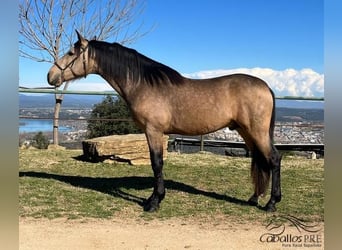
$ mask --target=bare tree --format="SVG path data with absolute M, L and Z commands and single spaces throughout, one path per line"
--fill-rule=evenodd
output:
M 142 22 L 137 23 L 137 19 L 142 13 L 144 9 L 144 2 L 137 0 L 19 0 L 19 56 L 34 60 L 38 62 L 46 62 L 53 63 L 71 46 L 74 41 L 75 29 L 79 31 L 86 37 L 102 40 L 110 39 L 123 44 L 128 44 L 133 42 L 145 35 L 148 31 L 142 32 Z M 64 95 L 55 94 L 56 103 L 55 106 L 53 132 L 53 138 L 54 144 L 58 145 L 58 122 L 60 109 Z M 68 86 L 68 82 L 64 86 L 65 91 Z

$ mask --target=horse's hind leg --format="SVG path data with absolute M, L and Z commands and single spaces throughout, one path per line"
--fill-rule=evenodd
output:
M 271 171 L 268 163 L 266 158 L 260 150 L 255 144 L 252 150 L 251 174 L 251 175 L 254 185 L 254 193 L 248 201 L 249 204 L 252 205 L 257 206 L 258 204 L 258 200 L 259 196 L 265 194 L 266 190 L 268 186 L 271 173 Z
M 251 175 L 254 185 L 254 193 L 250 198 L 248 201 L 249 204 L 253 206 L 257 206 L 258 204 L 258 200 L 259 196 L 264 192 L 260 190 L 262 185 L 264 189 L 266 184 L 262 184 L 262 182 L 264 183 L 268 181 L 267 174 L 267 172 L 263 174 L 259 168 L 260 167 L 266 164 L 264 159 L 265 159 L 260 152 L 254 142 L 254 140 L 251 135 L 244 130 L 240 128 L 236 128 L 238 132 L 244 140 L 248 148 L 251 152 L 252 156 L 251 169 Z M 266 178 L 267 179 L 262 181 L 262 178 Z M 266 170 L 265 168 L 262 170 Z
M 152 130 L 148 131 L 147 129 L 146 135 L 150 152 L 151 163 L 154 174 L 155 181 L 154 185 L 154 189 L 152 194 L 144 204 L 144 211 L 153 212 L 159 209 L 159 204 L 165 196 L 165 191 L 163 174 L 162 170 L 163 166 L 163 133 L 157 132 Z
M 239 128 L 238 127 L 238 132 L 244 139 L 248 147 L 252 153 L 251 174 L 253 180 L 254 186 L 254 193 L 247 202 L 252 205 L 257 206 L 259 196 L 265 193 L 269 183 L 270 176 L 272 175 L 272 182 L 271 197 L 266 206 L 265 205 L 265 210 L 270 211 L 275 211 L 276 209 L 275 204 L 281 200 L 280 175 L 280 163 L 281 159 L 280 155 L 277 150 L 274 146 L 271 140 L 267 131 L 256 133 L 259 130 L 254 130 L 253 135 Z
M 256 185 L 255 192 L 249 201 L 250 204 L 257 205 L 258 199 L 260 195 L 265 193 L 267 186 L 268 188 L 268 183 L 271 173 L 272 177 L 271 192 L 271 197 L 264 209 L 269 212 L 273 212 L 276 211 L 276 203 L 281 201 L 280 173 L 280 169 L 281 157 L 279 153 L 273 144 L 269 141 L 268 146 L 264 147 L 260 146 L 256 146 L 253 156 L 252 164 L 252 176 Z M 265 148 L 270 148 L 268 149 L 265 152 Z
M 270 158 L 269 159 L 269 163 L 271 167 L 272 175 L 272 180 L 271 197 L 267 204 L 266 203 L 265 210 L 271 212 L 272 212 L 276 210 L 275 204 L 281 201 L 281 193 L 280 176 L 280 172 L 281 156 L 273 144 Z

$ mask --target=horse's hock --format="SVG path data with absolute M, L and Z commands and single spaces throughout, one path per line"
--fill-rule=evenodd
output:
M 82 142 L 84 156 L 89 160 L 98 162 L 99 161 L 109 161 L 127 162 L 133 165 L 150 165 L 150 156 L 146 138 L 145 134 L 129 134 L 127 135 L 118 135 L 99 137 L 91 139 L 86 140 Z M 163 148 L 164 150 L 163 155 L 164 161 L 167 156 L 167 152 L 168 136 L 164 135 L 163 140 Z

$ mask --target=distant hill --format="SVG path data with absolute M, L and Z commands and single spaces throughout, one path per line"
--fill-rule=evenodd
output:
M 324 102 L 320 101 L 285 100 L 284 100 L 276 100 L 276 121 L 291 122 L 309 121 L 318 122 L 324 122 Z
M 276 121 L 324 121 L 324 102 L 310 101 L 279 100 L 276 100 Z M 53 108 L 55 104 L 54 94 L 38 95 L 31 95 L 19 94 L 19 108 Z M 93 105 L 99 103 L 103 100 L 104 96 L 92 95 L 73 95 L 69 94 L 64 96 L 62 107 L 65 108 L 93 108 Z
M 19 108 L 36 107 L 54 107 L 55 102 L 53 94 L 37 95 L 33 95 L 19 94 Z M 95 95 L 75 95 L 69 94 L 64 96 L 63 106 L 72 107 L 91 107 L 95 104 L 101 102 L 105 96 Z M 276 100 L 276 107 L 302 109 L 324 109 L 324 102 L 316 101 L 308 101 L 286 100 Z
M 324 102 L 320 101 L 312 101 L 294 100 L 289 100 L 277 99 L 276 102 L 276 107 L 290 108 L 301 109 L 324 109 Z
M 314 122 L 323 122 L 324 120 L 324 110 L 322 109 L 318 109 L 298 108 L 288 108 L 278 107 L 280 108 L 276 108 L 276 121 L 291 122 L 311 121 Z
M 55 99 L 53 94 L 39 95 L 31 95 L 19 94 L 19 108 L 53 108 L 55 104 Z M 101 102 L 105 96 L 95 95 L 78 95 L 68 94 L 64 96 L 62 107 L 65 108 L 92 108 L 94 104 Z

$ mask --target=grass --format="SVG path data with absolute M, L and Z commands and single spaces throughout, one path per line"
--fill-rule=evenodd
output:
M 23 217 L 46 218 L 51 218 L 65 217 L 71 219 L 96 218 L 139 218 L 145 220 L 174 218 L 204 220 L 225 219 L 237 222 L 254 221 L 263 221 L 269 217 L 267 213 L 260 209 L 246 205 L 246 201 L 253 192 L 250 176 L 250 158 L 235 158 L 216 155 L 208 153 L 188 154 L 182 154 L 170 153 L 164 165 L 165 182 L 167 193 L 159 211 L 151 214 L 142 211 L 142 202 L 151 194 L 153 186 L 152 169 L 148 166 L 131 166 L 126 164 L 92 163 L 82 161 L 82 151 L 76 150 L 53 151 L 45 150 L 19 150 L 19 215 Z M 311 221 L 324 221 L 324 207 L 324 160 L 312 160 L 287 156 L 282 160 L 282 185 L 283 199 L 277 206 L 278 211 L 274 214 L 288 214 Z M 263 206 L 269 200 L 269 194 L 259 201 Z

